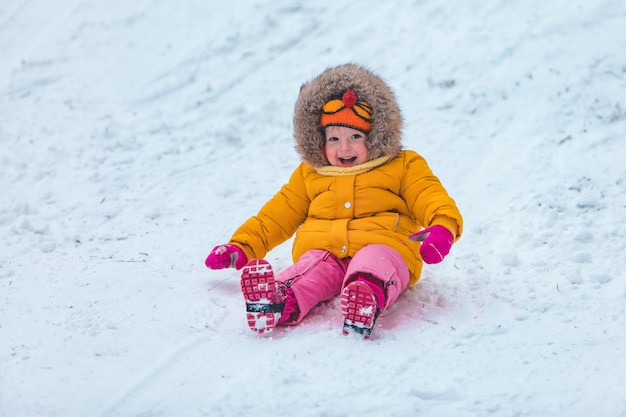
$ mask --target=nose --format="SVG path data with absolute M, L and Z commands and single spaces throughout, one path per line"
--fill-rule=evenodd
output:
M 351 150 L 351 143 L 349 138 L 342 138 L 341 141 L 341 145 L 340 149 L 343 150 Z

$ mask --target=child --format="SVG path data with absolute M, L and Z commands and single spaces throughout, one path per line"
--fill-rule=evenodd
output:
M 344 334 L 353 332 L 368 337 L 371 333 L 377 317 L 392 305 L 406 288 L 418 281 L 423 261 L 430 264 L 441 262 L 462 232 L 462 218 L 456 205 L 422 157 L 413 151 L 401 149 L 402 118 L 394 95 L 385 82 L 367 69 L 351 63 L 328 69 L 301 87 L 293 119 L 296 148 L 303 160 L 280 191 L 238 229 L 227 244 L 216 246 L 207 257 L 206 266 L 211 269 L 233 268 L 242 269 L 241 286 L 247 309 L 247 320 L 250 328 L 259 333 L 269 332 L 277 325 L 296 325 L 320 302 L 340 295 Z M 275 276 L 271 266 L 262 258 L 272 249 L 296 233 L 292 250 L 294 264 Z

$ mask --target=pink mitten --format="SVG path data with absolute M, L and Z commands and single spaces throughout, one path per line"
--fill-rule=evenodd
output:
M 425 263 L 430 264 L 435 264 L 441 262 L 450 251 L 454 239 L 451 232 L 443 226 L 435 225 L 420 232 L 420 235 L 427 233 L 426 237 L 423 240 L 420 249 L 420 253 Z
M 246 256 L 242 249 L 235 245 L 227 244 L 215 246 L 206 259 L 205 264 L 209 269 L 222 269 L 232 267 L 236 268 L 238 270 L 242 268 L 248 263 L 247 257 Z

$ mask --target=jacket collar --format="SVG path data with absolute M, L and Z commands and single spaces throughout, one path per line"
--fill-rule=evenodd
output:
M 318 174 L 325 176 L 333 176 L 356 175 L 365 173 L 370 171 L 384 164 L 390 160 L 392 156 L 384 156 L 366 162 L 362 164 L 350 167 L 326 166 L 315 168 Z

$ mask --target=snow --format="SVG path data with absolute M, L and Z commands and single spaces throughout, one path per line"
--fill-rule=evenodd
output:
M 618 0 L 441 2 L 432 0 L 346 3 L 273 0 L 215 2 L 138 0 L 131 2 L 12 0 L 0 4 L 0 398 L 0 416 L 247 416 L 251 415 L 344 416 L 626 416 L 626 183 L 626 5 Z M 280 188 L 298 163 L 291 133 L 292 110 L 300 85 L 327 67 L 346 62 L 363 63 L 385 78 L 397 94 L 405 119 L 405 146 L 423 154 L 460 207 L 465 219 L 465 234 L 442 264 L 425 267 L 421 281 L 380 318 L 371 340 L 342 335 L 339 299 L 318 306 L 302 324 L 259 337 L 248 329 L 236 270 L 208 271 L 203 259 Z M 289 241 L 267 256 L 277 271 L 291 264 Z

